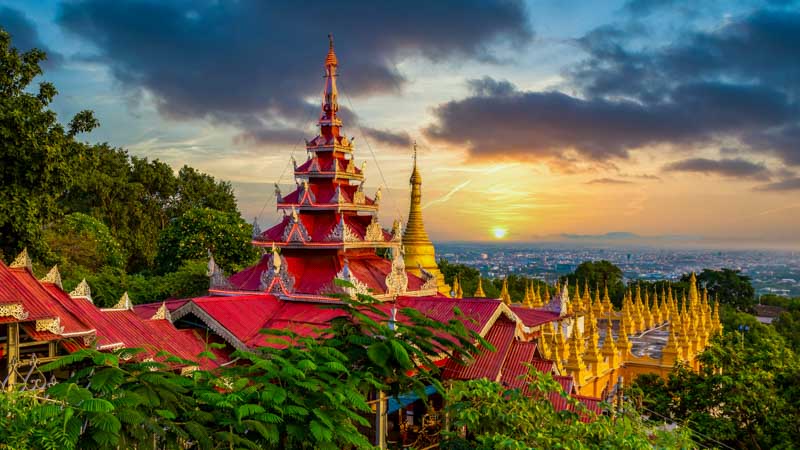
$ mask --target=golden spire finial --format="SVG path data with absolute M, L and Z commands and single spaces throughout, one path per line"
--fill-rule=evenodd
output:
M 479 274 L 477 288 L 474 294 L 474 297 L 478 298 L 482 298 L 486 297 L 486 295 L 482 287 L 482 279 Z
M 508 277 L 504 278 L 501 290 L 500 298 L 505 305 L 510 305 L 511 303 L 511 298 L 508 289 L 508 282 L 507 278 Z

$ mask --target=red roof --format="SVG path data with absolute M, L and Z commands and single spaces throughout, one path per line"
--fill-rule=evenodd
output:
M 20 280 L 18 274 L 22 272 L 28 273 L 27 269 L 23 268 L 9 268 L 0 261 L 0 302 L 7 303 L 21 303 L 24 310 L 28 315 L 26 320 L 31 321 L 56 317 L 56 313 L 51 308 L 48 301 L 42 298 L 29 290 Z M 16 322 L 20 320 L 11 318 L 3 318 L 3 322 Z
M 458 299 L 438 296 L 412 297 L 398 297 L 397 303 L 400 308 L 410 307 L 439 322 L 447 322 L 455 317 L 456 306 L 466 318 L 465 326 L 472 331 L 479 332 L 483 330 L 495 313 L 501 302 L 494 299 L 480 299 L 476 298 Z
M 525 364 L 532 360 L 535 354 L 536 346 L 536 342 L 525 342 L 513 340 L 506 358 L 503 365 L 500 380 L 501 383 L 511 388 L 521 388 L 525 383 L 525 379 L 524 375 L 528 373 L 528 368 Z
M 500 376 L 501 369 L 514 339 L 516 324 L 506 319 L 502 318 L 497 320 L 487 334 L 486 339 L 494 347 L 496 351 L 485 349 L 471 361 L 464 365 L 456 361 L 449 361 L 442 376 L 446 379 L 459 379 L 464 380 L 469 379 L 486 378 L 496 382 Z
M 66 308 L 53 296 L 51 290 L 45 286 L 51 286 L 56 289 L 61 289 L 51 283 L 41 283 L 26 269 L 16 269 L 10 269 L 15 277 L 24 287 L 26 291 L 33 295 L 53 313 L 59 317 L 60 326 L 63 327 L 63 332 L 58 334 L 65 336 L 74 336 L 91 334 L 96 330 L 89 324 L 84 322 L 76 315 Z
M 534 309 L 521 306 L 512 305 L 510 308 L 522 321 L 525 326 L 529 327 L 533 327 L 557 320 L 560 314 L 540 309 Z

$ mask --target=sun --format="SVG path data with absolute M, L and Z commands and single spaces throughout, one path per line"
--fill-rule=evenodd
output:
M 508 230 L 506 228 L 502 227 L 495 227 L 491 230 L 493 235 L 496 239 L 503 239 L 506 235 Z

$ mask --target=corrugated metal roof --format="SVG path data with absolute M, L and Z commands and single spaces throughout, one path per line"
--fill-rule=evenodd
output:
M 20 272 L 28 273 L 26 268 L 9 268 L 0 261 L 0 297 L 3 303 L 21 303 L 24 309 L 29 315 L 26 320 L 30 321 L 51 318 L 56 318 L 56 313 L 49 306 L 46 301 L 44 301 L 25 287 L 14 272 Z
M 530 327 L 538 326 L 558 319 L 559 315 L 556 313 L 539 309 L 534 309 L 521 306 L 510 306 L 511 310 L 520 318 L 525 326 Z
M 501 302 L 494 299 L 457 299 L 440 296 L 427 296 L 423 297 L 398 297 L 397 302 L 398 306 L 402 308 L 406 307 L 413 308 L 431 318 L 440 322 L 447 322 L 455 317 L 454 309 L 457 307 L 466 318 L 465 327 L 476 332 L 480 332 L 494 315 Z
M 504 318 L 498 319 L 487 333 L 486 340 L 494 346 L 497 351 L 484 350 L 466 365 L 459 364 L 457 361 L 449 361 L 445 368 L 443 375 L 444 379 L 469 379 L 486 378 L 494 381 L 498 380 L 503 363 L 514 339 L 515 327 L 514 323 Z
M 24 269 L 11 269 L 11 271 L 17 279 L 31 295 L 33 295 L 53 313 L 59 318 L 60 326 L 63 327 L 63 335 L 91 334 L 95 328 L 83 321 L 77 316 L 61 305 L 46 286 L 52 286 L 57 289 L 59 288 L 51 283 L 42 283 L 35 278 L 31 273 Z
M 525 379 L 524 375 L 528 372 L 528 368 L 524 363 L 530 362 L 534 355 L 536 347 L 536 342 L 525 342 L 513 340 L 505 360 L 502 367 L 500 382 L 506 386 L 513 388 L 521 388 L 525 383 Z

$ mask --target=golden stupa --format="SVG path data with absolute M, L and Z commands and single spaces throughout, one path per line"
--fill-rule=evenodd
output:
M 440 293 L 449 296 L 451 288 L 445 282 L 444 276 L 439 269 L 437 264 L 434 247 L 424 227 L 421 203 L 421 190 L 422 178 L 417 167 L 417 152 L 416 143 L 414 145 L 413 170 L 410 178 L 411 196 L 408 220 L 402 238 L 404 249 L 404 258 L 406 270 L 417 276 L 422 276 L 423 270 L 435 276 L 437 281 L 437 288 Z

